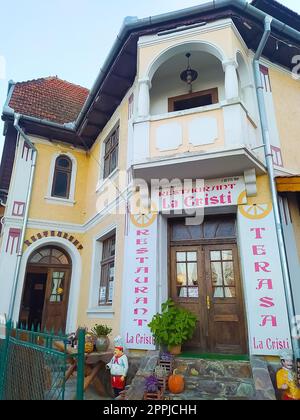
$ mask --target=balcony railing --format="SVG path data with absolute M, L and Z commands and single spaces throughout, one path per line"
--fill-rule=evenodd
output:
M 241 147 L 246 147 L 254 153 L 259 158 L 261 158 L 259 148 L 259 131 L 255 122 L 249 115 L 243 104 L 239 101 L 229 101 L 203 107 L 165 114 L 151 117 L 146 120 L 137 120 L 134 124 L 134 154 L 133 159 L 135 164 L 158 159 L 192 154 L 201 154 L 210 153 L 216 150 L 221 151 Z

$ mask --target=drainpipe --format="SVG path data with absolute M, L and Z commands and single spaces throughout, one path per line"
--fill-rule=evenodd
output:
M 272 17 L 266 15 L 265 20 L 265 31 L 255 55 L 253 63 L 254 68 L 255 82 L 260 116 L 266 163 L 268 172 L 272 198 L 273 209 L 275 218 L 277 238 L 279 249 L 284 282 L 286 299 L 290 327 L 291 333 L 294 329 L 296 316 L 295 308 L 289 274 L 289 272 L 283 233 L 279 208 L 279 203 L 277 190 L 275 180 L 275 173 L 273 163 L 273 159 L 270 140 L 270 134 L 267 117 L 265 100 L 264 97 L 264 87 L 262 81 L 259 61 L 271 33 Z M 297 339 L 292 337 L 292 343 L 294 355 L 299 358 L 299 343 Z
M 13 287 L 11 297 L 9 308 L 8 317 L 9 320 L 12 320 L 13 318 L 16 295 L 18 287 L 18 282 L 22 257 L 23 255 L 23 245 L 25 240 L 25 236 L 28 222 L 30 202 L 32 193 L 34 176 L 36 167 L 37 155 L 37 149 L 30 140 L 19 125 L 19 121 L 22 116 L 15 113 L 14 126 L 19 134 L 30 148 L 33 152 L 31 168 L 30 173 L 29 184 L 27 194 L 25 207 L 25 211 L 22 228 L 18 251 L 17 252 L 17 260 L 15 268 L 13 283 Z

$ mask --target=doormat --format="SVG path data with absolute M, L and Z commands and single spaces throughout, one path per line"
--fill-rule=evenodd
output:
M 203 353 L 205 354 L 199 353 L 186 351 L 175 357 L 177 358 L 196 359 L 218 360 L 223 360 L 244 361 L 250 361 L 250 359 L 249 355 L 237 355 L 217 354 L 213 354 Z

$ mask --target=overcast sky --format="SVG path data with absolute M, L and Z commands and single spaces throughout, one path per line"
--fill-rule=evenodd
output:
M 11 2 L 4 0 L 0 0 L 0 105 L 1 111 L 5 101 L 8 80 L 23 81 L 43 77 L 56 75 L 61 78 L 86 87 L 91 87 L 113 43 L 125 16 L 132 16 L 145 17 L 196 5 L 207 2 L 199 0 L 114 0 L 110 1 L 96 0 L 15 0 Z M 300 13 L 300 0 L 282 0 L 281 3 Z M 0 122 L 0 156 L 3 142 L 2 133 L 2 126 Z

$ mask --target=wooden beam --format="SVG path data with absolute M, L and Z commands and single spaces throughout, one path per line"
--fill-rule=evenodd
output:
M 300 192 L 300 176 L 296 176 L 294 177 L 282 177 L 276 178 L 277 190 L 279 192 Z

